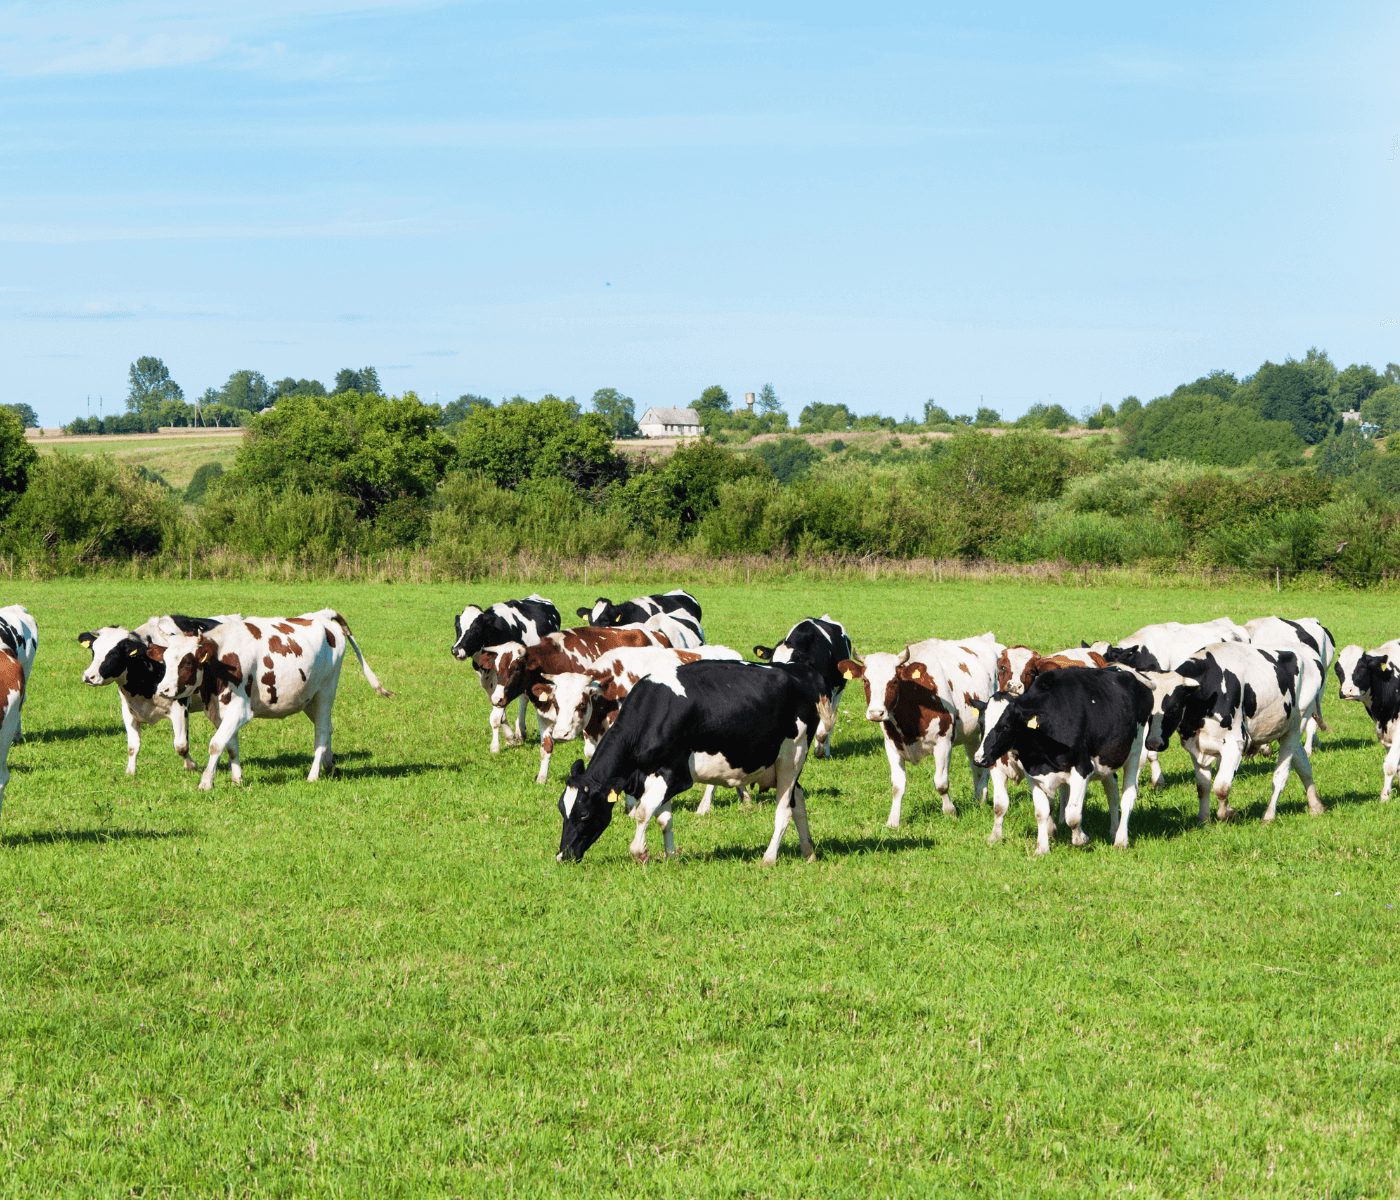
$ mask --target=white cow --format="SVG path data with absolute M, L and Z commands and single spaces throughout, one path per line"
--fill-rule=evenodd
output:
M 151 646 L 147 654 L 165 666 L 156 694 L 171 702 L 197 694 L 216 730 L 209 746 L 209 759 L 199 785 L 200 790 L 211 789 L 220 755 L 228 748 L 232 782 L 242 782 L 237 732 L 255 717 L 283 718 L 303 711 L 315 724 L 315 748 L 308 782 L 333 768 L 332 713 L 346 643 L 354 650 L 368 683 L 382 696 L 391 696 L 368 665 L 343 617 L 330 608 L 298 617 L 255 617 L 221 625 L 204 634 L 176 636 L 165 646 Z
M 1309 617 L 1292 619 L 1269 616 L 1251 619 L 1245 623 L 1251 645 L 1292 650 L 1300 654 L 1310 655 L 1317 663 L 1324 680 L 1332 664 L 1335 653 L 1335 642 L 1329 630 L 1316 618 Z M 1306 752 L 1312 754 L 1318 730 L 1327 728 L 1320 709 L 1322 691 L 1319 689 L 1317 704 L 1304 716 L 1304 739 Z
M 37 625 L 26 609 L 18 605 L 0 609 L 0 807 L 9 781 L 8 755 L 10 747 L 20 732 L 22 708 L 26 693 L 28 680 L 37 649 L 38 639 Z

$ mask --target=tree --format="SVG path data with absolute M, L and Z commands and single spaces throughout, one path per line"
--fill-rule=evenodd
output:
M 1096 409 L 1084 411 L 1083 424 L 1086 429 L 1096 430 L 1110 428 L 1116 423 L 1117 415 L 1112 405 L 1104 402 Z
M 1250 381 L 1239 388 L 1233 398 L 1250 405 L 1264 419 L 1287 421 L 1305 443 L 1315 444 L 1340 427 L 1340 420 L 1334 407 L 1332 393 L 1337 377 L 1337 372 L 1326 354 L 1313 347 L 1302 360 L 1288 359 L 1282 364 L 1265 362 Z
M 714 413 L 729 413 L 731 409 L 731 400 L 726 390 L 718 385 L 712 385 L 704 389 L 693 407 L 701 419 L 702 424 L 706 422 L 707 417 Z
M 756 411 L 763 416 L 771 416 L 784 412 L 781 403 L 771 383 L 764 383 L 758 395 L 756 402 Z
M 761 443 L 753 452 L 769 469 L 774 477 L 782 484 L 790 484 L 807 475 L 813 465 L 822 458 L 821 452 L 804 439 L 790 436 L 780 438 L 774 441 Z
M 1015 421 L 1015 425 L 1020 428 L 1065 430 L 1075 423 L 1072 416 L 1063 406 L 1056 404 L 1035 403 L 1019 418 Z
M 596 389 L 591 401 L 593 411 L 604 419 L 612 431 L 614 438 L 634 438 L 640 436 L 640 430 L 635 417 L 635 406 L 632 398 L 621 393 L 616 388 L 607 387 Z
M 484 476 L 501 488 L 516 489 L 531 479 L 562 475 L 581 491 L 625 475 L 625 463 L 612 447 L 612 430 L 598 413 L 580 414 L 576 404 L 549 395 L 536 402 L 516 398 L 496 408 L 473 407 L 460 427 L 456 462 L 464 469 Z
M 1361 413 L 1363 421 L 1376 427 L 1381 436 L 1390 436 L 1400 429 L 1400 385 L 1392 384 L 1376 390 L 1362 402 Z
M 443 406 L 442 415 L 438 423 L 440 428 L 448 428 L 461 423 L 475 407 L 492 408 L 492 402 L 488 397 L 467 393 L 461 395 L 455 400 Z
M 354 392 L 365 394 L 381 394 L 380 383 L 376 368 L 367 366 L 357 370 L 344 368 L 336 373 L 333 390 L 335 393 Z
M 995 426 L 1001 423 L 1001 417 L 997 410 L 984 406 L 978 406 L 972 423 L 979 428 Z
M 271 384 L 268 403 L 274 404 L 285 396 L 296 395 L 323 396 L 327 394 L 326 388 L 320 381 L 312 379 L 295 379 L 291 377 L 286 377 Z
M 39 424 L 37 414 L 33 408 L 28 403 L 18 402 L 9 404 L 0 405 L 0 407 L 11 411 L 19 420 L 23 428 L 37 428 Z
M 1333 388 L 1334 404 L 1339 411 L 1358 411 L 1367 399 L 1386 384 L 1385 378 L 1368 364 L 1352 364 L 1338 372 Z
M 171 377 L 167 367 L 160 358 L 152 356 L 142 356 L 130 365 L 127 404 L 128 411 L 155 423 L 149 427 L 156 428 L 162 407 L 172 402 L 183 401 L 183 391 Z
M 271 389 L 261 372 L 246 369 L 233 372 L 218 394 L 218 402 L 232 408 L 253 412 L 261 411 L 272 402 Z
M 799 429 L 804 432 L 850 431 L 856 417 L 844 403 L 830 404 L 817 402 L 804 406 L 799 415 Z
M 1369 440 L 1356 424 L 1348 424 L 1339 432 L 1330 436 L 1317 446 L 1312 459 L 1313 466 L 1319 475 L 1332 481 L 1353 476 L 1365 466 L 1374 453 Z
M 1153 400 L 1136 419 L 1124 425 L 1125 451 L 1131 456 L 1149 459 L 1175 459 L 1225 466 L 1240 466 L 1261 459 L 1282 465 L 1296 461 L 1302 449 L 1301 440 L 1287 421 L 1263 419 L 1252 407 L 1210 394 L 1174 394 Z
M 330 397 L 294 396 L 284 398 L 275 408 L 255 416 L 221 487 L 260 487 L 278 491 L 329 491 L 352 499 L 361 518 L 373 518 L 382 507 L 398 499 L 425 500 L 435 489 L 453 453 L 450 440 L 435 427 L 440 412 L 436 406 L 424 404 L 411 392 L 399 398 L 349 392 Z
M 924 402 L 923 411 L 923 424 L 929 426 L 937 424 L 943 424 L 952 423 L 953 419 L 947 410 L 930 398 Z
M 0 408 L 0 518 L 4 517 L 16 500 L 27 488 L 31 471 L 38 459 L 37 453 L 25 438 L 24 426 L 8 405 Z

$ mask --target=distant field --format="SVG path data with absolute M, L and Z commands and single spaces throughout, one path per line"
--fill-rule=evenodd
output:
M 723 791 L 706 819 L 684 800 L 675 820 L 681 859 L 635 866 L 621 817 L 577 867 L 557 866 L 558 797 L 574 748 L 559 747 L 549 787 L 534 785 L 537 747 L 487 753 L 486 705 L 472 670 L 449 656 L 454 611 L 501 595 L 449 585 L 255 585 L 62 581 L 10 585 L 0 602 L 27 602 L 43 638 L 3 816 L 0 984 L 0 1194 L 424 1195 L 429 1194 L 907 1195 L 1386 1196 L 1400 1191 L 1400 803 L 1378 804 L 1381 754 L 1360 705 L 1340 705 L 1332 682 L 1315 774 L 1329 813 L 1312 819 L 1292 779 L 1271 829 L 1257 822 L 1268 795 L 1268 764 L 1246 763 L 1232 797 L 1244 820 L 1200 831 L 1184 753 L 1167 753 L 1168 789 L 1139 803 L 1131 851 L 1106 848 L 1103 792 L 1090 790 L 1087 850 L 1057 839 L 1049 858 L 1034 860 L 1031 805 L 1017 790 L 1003 846 L 987 847 L 990 811 L 972 804 L 965 758 L 954 758 L 955 820 L 932 804 L 931 763 L 911 769 L 904 828 L 887 831 L 888 768 L 858 690 L 846 693 L 831 759 L 805 771 L 817 863 L 800 862 L 791 833 L 775 869 L 758 865 L 773 822 L 771 802 L 744 809 Z M 347 658 L 336 711 L 340 778 L 309 786 L 310 722 L 255 722 L 241 736 L 246 784 L 200 795 L 171 752 L 167 725 L 147 732 L 137 781 L 128 781 L 115 691 L 84 688 L 80 630 L 166 611 L 293 613 L 331 604 L 341 609 L 395 699 L 376 698 Z M 795 617 L 829 611 L 847 622 L 859 651 L 983 631 L 1049 648 L 1125 633 L 1151 618 L 1319 614 L 1341 641 L 1376 643 L 1400 633 L 1393 595 L 1052 587 L 1028 582 L 792 581 L 699 589 L 709 636 L 742 649 L 780 637 Z M 598 594 L 573 582 L 534 580 L 568 614 Z
M 231 465 L 241 438 L 241 431 L 221 431 L 199 434 L 83 436 L 33 439 L 32 444 L 42 453 L 109 454 L 117 460 L 132 466 L 142 466 L 158 473 L 175 489 L 184 489 L 199 466 L 207 462 L 218 462 L 226 468 Z

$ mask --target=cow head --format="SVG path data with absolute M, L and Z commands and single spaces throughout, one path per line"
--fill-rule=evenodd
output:
M 530 692 L 542 712 L 547 704 L 553 711 L 553 736 L 556 741 L 567 741 L 578 737 L 589 720 L 594 702 L 602 694 L 603 680 L 594 672 L 572 671 L 552 676 L 531 686 Z
M 1134 672 L 1136 678 L 1148 686 L 1152 693 L 1152 712 L 1144 747 L 1148 750 L 1158 754 L 1166 749 L 1171 736 L 1180 726 L 1188 704 L 1200 685 L 1200 680 L 1172 671 Z
M 521 680 L 525 667 L 526 647 L 520 643 L 509 643 L 490 651 L 483 650 L 476 654 L 473 661 L 491 704 L 495 707 L 505 706 L 515 693 L 512 689 Z
M 591 607 L 580 607 L 575 611 L 579 617 L 586 619 L 589 625 L 596 626 L 611 626 L 616 624 L 619 615 L 618 606 L 614 605 L 608 598 L 599 597 Z
M 1107 662 L 1127 666 L 1142 672 L 1156 672 L 1162 669 L 1159 660 L 1143 646 L 1109 646 L 1102 652 Z
M 478 606 L 468 605 L 454 619 L 456 636 L 451 653 L 460 661 L 470 658 L 484 646 L 484 630 L 478 626 L 478 620 L 484 614 Z
M 79 644 L 92 652 L 92 661 L 83 675 L 83 682 L 91 686 L 101 686 L 122 680 L 130 669 L 146 652 L 147 644 L 124 627 L 104 627 L 97 630 L 81 633 L 78 637 Z
M 164 666 L 157 690 L 158 697 L 172 701 L 187 698 L 198 688 L 203 673 L 218 657 L 218 645 L 212 638 L 205 635 L 183 635 L 171 638 L 167 646 L 153 645 L 147 648 L 147 657 Z
M 1038 728 L 1038 717 L 1025 710 L 1025 696 L 1014 696 L 1005 691 L 997 691 L 983 704 L 979 705 L 982 713 L 983 736 L 973 759 L 978 767 L 989 768 L 1012 749 L 1017 735 L 1025 728 Z
M 1343 700 L 1366 700 L 1383 682 L 1396 679 L 1396 668 L 1387 655 L 1367 653 L 1361 646 L 1352 644 L 1342 648 L 1333 667 L 1339 682 L 1339 697 Z
M 557 861 L 580 861 L 587 849 L 600 837 L 611 821 L 617 804 L 625 799 L 622 789 L 623 781 L 587 780 L 582 759 L 575 761 L 558 804 L 563 823 Z
M 843 659 L 836 665 L 844 679 L 860 679 L 864 686 L 867 702 L 866 719 L 878 723 L 889 719 L 895 709 L 901 689 L 914 688 L 926 693 L 926 698 L 932 700 L 937 693 L 936 685 L 929 679 L 927 669 L 923 664 L 909 661 L 909 649 L 905 649 L 897 654 L 875 652 L 867 655 L 861 663 L 851 659 Z
M 1005 647 L 997 658 L 996 689 L 1015 695 L 1021 694 L 1034 676 L 1028 673 L 1032 663 L 1039 657 L 1034 650 L 1025 646 L 1018 645 Z

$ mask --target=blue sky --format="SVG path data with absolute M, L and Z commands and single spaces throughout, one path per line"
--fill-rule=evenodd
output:
M 737 395 L 770 380 L 792 413 L 811 400 L 846 402 L 857 411 L 918 412 L 928 396 L 959 412 L 984 402 L 1012 415 L 1041 400 L 1078 410 L 1131 393 L 1147 398 L 1215 367 L 1243 372 L 1319 344 L 1339 362 L 1400 360 L 1396 215 L 1400 210 L 1399 8 L 1392 4 L 789 4 L 428 3 L 411 0 L 245 0 L 0 3 L 0 329 L 10 371 L 0 400 L 32 402 L 46 425 L 83 414 L 88 394 L 119 410 L 133 358 L 158 354 L 190 396 L 241 368 L 329 380 L 339 367 L 374 364 L 391 392 L 577 395 L 614 385 L 646 405 L 684 403 L 715 382 Z

